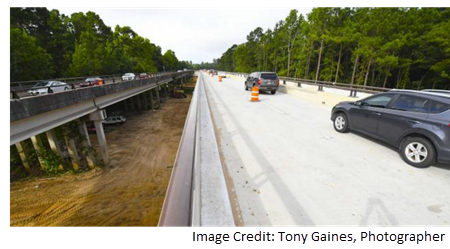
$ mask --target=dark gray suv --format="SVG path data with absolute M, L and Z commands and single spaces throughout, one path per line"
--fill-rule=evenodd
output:
M 245 82 L 245 90 L 251 90 L 252 87 L 257 86 L 258 86 L 260 91 L 269 91 L 273 94 L 275 94 L 278 89 L 279 85 L 279 79 L 276 73 L 274 72 L 252 72 L 247 78 Z
M 385 142 L 398 148 L 401 156 L 405 162 L 415 167 L 428 167 L 436 161 L 443 163 L 450 163 L 450 95 L 442 93 L 400 90 L 393 90 L 388 92 L 377 94 L 367 98 L 354 102 L 342 102 L 336 105 L 332 110 L 331 120 L 333 121 L 335 130 L 342 133 L 352 130 L 357 131 Z

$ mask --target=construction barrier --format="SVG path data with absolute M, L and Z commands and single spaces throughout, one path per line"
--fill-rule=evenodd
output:
M 252 88 L 251 97 L 251 101 L 254 102 L 259 101 L 259 88 L 255 86 L 255 87 Z

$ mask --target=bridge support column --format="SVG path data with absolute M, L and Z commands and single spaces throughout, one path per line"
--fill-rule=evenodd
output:
M 137 109 L 140 113 L 142 111 L 142 107 L 139 94 L 137 96 L 136 94 L 133 98 L 135 102 L 135 104 L 137 105 Z
M 153 110 L 154 108 L 154 101 L 153 94 L 153 90 L 149 90 L 148 93 L 149 97 L 149 101 L 150 109 Z
M 145 92 L 141 94 L 140 95 L 141 99 L 142 99 L 143 108 L 146 112 L 148 109 L 147 97 L 146 95 L 147 93 Z
M 39 153 L 44 149 L 44 146 L 42 140 L 41 134 L 31 137 L 31 139 L 33 146 L 37 153 L 36 153 L 42 170 L 45 170 L 46 167 L 42 158 Z
M 131 111 L 135 111 L 135 105 L 133 97 L 128 99 L 126 100 L 128 100 L 130 105 L 130 109 Z
M 89 115 L 90 121 L 91 119 L 94 123 L 99 144 L 100 148 L 100 153 L 103 160 L 103 162 L 106 166 L 109 162 L 109 159 L 107 143 L 103 127 L 103 123 L 102 122 L 105 118 L 105 116 L 103 110 L 99 110 L 95 112 L 94 112 Z
M 126 99 L 122 101 L 124 110 L 126 112 L 128 112 L 128 103 L 127 99 Z
M 55 132 L 52 128 L 52 130 L 46 131 L 47 138 L 51 149 L 57 153 L 61 158 L 64 158 L 64 156 L 61 149 L 57 139 L 57 137 Z
M 72 166 L 75 171 L 78 171 L 80 164 L 80 160 L 76 146 L 75 141 L 66 134 L 69 132 L 67 127 L 64 127 L 65 132 L 64 137 L 65 142 L 68 150 L 69 156 L 70 154 Z
M 26 171 L 26 172 L 30 173 L 31 171 L 31 167 L 28 156 L 25 149 L 26 145 L 25 146 L 24 141 L 18 143 L 16 143 L 16 147 L 18 151 L 20 157 L 23 165 Z
M 167 98 L 168 96 L 168 94 L 167 85 L 162 85 L 162 93 L 164 98 Z
M 160 100 L 159 91 L 160 87 L 159 84 L 156 90 L 155 88 L 156 100 L 156 104 L 155 108 L 158 109 L 160 108 Z
M 82 143 L 86 148 L 86 158 L 88 165 L 90 169 L 94 169 L 95 167 L 95 159 L 91 151 L 93 149 L 92 148 L 86 125 L 85 121 L 82 119 L 80 119 L 79 129 L 80 133 L 84 138 Z

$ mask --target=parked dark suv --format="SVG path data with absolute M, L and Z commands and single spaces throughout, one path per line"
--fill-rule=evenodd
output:
M 279 85 L 279 79 L 276 73 L 272 72 L 252 72 L 247 78 L 245 82 L 245 91 L 250 90 L 253 86 L 257 86 L 259 87 L 259 91 L 269 91 L 273 94 L 275 94 L 278 89 Z
M 352 130 L 357 131 L 385 142 L 398 148 L 401 156 L 405 162 L 415 167 L 423 168 L 429 166 L 436 161 L 443 163 L 450 163 L 450 96 L 444 93 L 400 90 L 393 90 L 388 92 L 377 94 L 367 98 L 354 102 L 342 102 L 336 105 L 332 110 L 332 114 L 331 119 L 333 122 L 335 130 L 342 133 Z

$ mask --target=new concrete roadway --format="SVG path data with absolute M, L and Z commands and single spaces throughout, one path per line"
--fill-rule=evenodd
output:
M 217 76 L 212 77 L 203 73 L 207 93 L 223 163 L 229 178 L 228 183 L 237 224 L 248 226 L 269 226 L 284 225 L 307 226 L 347 225 L 368 226 L 374 225 L 387 226 L 417 225 L 450 226 L 450 166 L 444 165 L 421 169 L 414 168 L 403 162 L 396 150 L 366 137 L 353 133 L 341 134 L 334 131 L 330 117 L 331 107 L 320 104 L 279 92 L 274 95 L 268 94 L 260 94 L 260 102 L 250 102 L 251 91 L 244 91 L 243 78 L 226 78 L 219 82 Z

